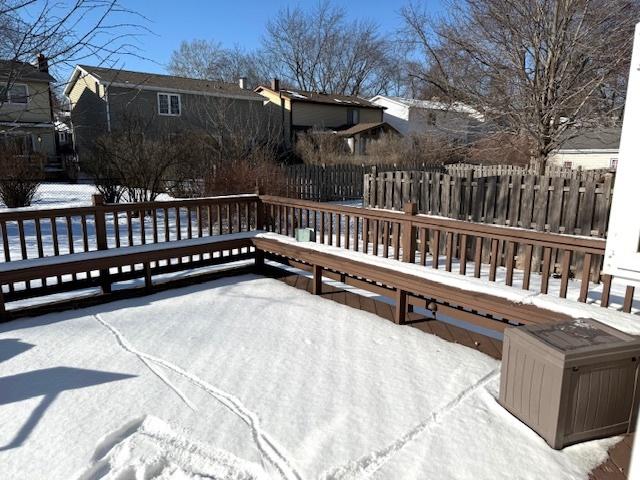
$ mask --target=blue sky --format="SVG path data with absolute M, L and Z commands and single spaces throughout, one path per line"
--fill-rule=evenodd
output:
M 132 57 L 123 58 L 120 66 L 127 69 L 163 73 L 172 51 L 176 49 L 182 40 L 203 39 L 219 41 L 228 46 L 238 45 L 248 50 L 259 46 L 267 20 L 274 17 L 281 8 L 299 5 L 305 8 L 312 8 L 317 2 L 313 0 L 300 1 L 274 0 L 227 0 L 223 1 L 215 0 L 204 1 L 184 0 L 177 2 L 173 0 L 139 0 L 128 3 L 130 7 L 149 19 L 149 28 L 154 32 L 139 38 L 141 53 L 150 60 L 145 60 Z M 334 4 L 345 8 L 348 17 L 352 19 L 364 17 L 374 21 L 380 26 L 382 32 L 393 32 L 400 24 L 398 12 L 405 2 L 400 0 L 334 0 Z M 441 0 L 432 0 L 425 4 L 433 11 L 440 8 Z

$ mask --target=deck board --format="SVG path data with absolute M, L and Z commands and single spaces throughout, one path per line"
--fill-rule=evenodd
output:
M 493 338 L 452 325 L 438 320 L 428 319 L 419 314 L 412 312 L 408 314 L 409 326 L 420 330 L 426 333 L 435 335 L 445 340 L 478 350 L 496 359 L 501 360 L 502 342 Z M 624 435 L 623 440 L 610 449 L 608 460 L 592 471 L 590 475 L 590 480 L 627 480 L 634 438 L 634 434 Z M 394 310 L 391 304 L 343 290 L 336 287 L 323 284 L 323 297 L 351 307 L 361 309 L 377 315 L 390 321 L 394 319 Z M 278 269 L 266 269 L 265 274 L 270 277 L 279 279 L 289 285 L 310 292 L 312 288 L 312 279 L 308 277 Z

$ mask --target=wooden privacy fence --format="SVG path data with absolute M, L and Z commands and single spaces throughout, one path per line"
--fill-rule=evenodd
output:
M 587 236 L 605 237 L 613 190 L 613 175 L 605 175 L 601 181 L 596 180 L 529 175 L 507 175 L 500 177 L 459 177 L 438 173 L 405 171 L 365 175 L 363 202 L 366 207 L 400 210 L 406 202 L 415 202 L 420 213 L 488 224 L 504 225 L 539 231 Z M 575 274 L 582 272 L 583 255 L 574 255 L 570 266 Z M 593 278 L 597 279 L 601 263 L 600 259 L 591 265 Z M 538 263 L 543 252 L 537 248 L 534 252 L 534 262 Z
M 589 274 L 592 265 L 600 264 L 605 250 L 605 239 L 580 237 L 530 230 L 508 228 L 415 214 L 415 204 L 406 204 L 406 213 L 348 207 L 275 197 L 262 197 L 266 230 L 293 237 L 295 227 L 308 227 L 316 229 L 316 242 L 371 255 L 414 263 L 433 269 L 440 269 L 504 284 L 535 292 L 552 294 L 566 299 L 570 285 L 575 285 L 576 299 L 581 302 L 598 300 L 603 308 L 610 306 L 612 277 L 597 272 L 597 279 Z M 626 286 L 623 297 L 616 299 L 626 313 L 631 311 L 635 289 L 631 286 Z M 570 266 L 575 256 L 580 256 L 585 267 L 574 280 Z M 597 298 L 589 298 L 591 286 L 602 280 L 602 286 Z M 539 257 L 534 256 L 536 251 L 542 252 Z
M 475 178 L 510 175 L 537 175 L 530 167 L 524 167 L 509 165 L 478 165 L 464 164 L 436 165 L 417 162 L 408 162 L 400 165 L 394 164 L 373 164 L 365 165 L 361 164 L 325 165 L 292 165 L 284 167 L 287 186 L 287 197 L 318 201 L 335 201 L 359 199 L 364 195 L 363 183 L 366 173 L 375 176 L 384 172 L 425 172 L 447 174 L 453 177 L 471 177 Z M 579 170 L 553 166 L 547 166 L 545 175 L 551 178 L 579 179 L 585 181 L 601 181 L 609 171 L 605 170 Z

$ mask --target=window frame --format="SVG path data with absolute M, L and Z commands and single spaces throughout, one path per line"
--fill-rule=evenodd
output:
M 18 105 L 29 105 L 30 101 L 29 87 L 28 84 L 24 83 L 15 82 L 8 86 L 6 90 L 6 97 L 4 101 L 5 104 Z M 25 93 L 24 98 L 27 100 L 24 102 L 14 102 L 12 99 L 11 90 L 17 86 L 21 86 L 25 88 Z
M 177 117 L 181 116 L 182 110 L 181 95 L 176 93 L 162 92 L 157 92 L 157 107 L 158 115 L 163 116 L 170 116 Z M 161 96 L 167 96 L 167 113 L 162 113 L 160 106 L 160 100 Z M 171 97 L 177 97 L 178 101 L 178 113 L 172 113 L 171 102 Z

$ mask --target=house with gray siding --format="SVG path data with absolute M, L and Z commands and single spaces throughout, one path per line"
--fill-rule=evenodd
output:
M 268 122 L 264 97 L 246 88 L 245 79 L 240 79 L 238 84 L 101 67 L 78 65 L 74 70 L 64 92 L 70 103 L 72 125 L 76 151 L 80 159 L 90 154 L 95 141 L 102 136 L 124 128 L 128 119 L 134 116 L 144 120 L 148 128 L 144 135 L 156 136 L 198 132 L 215 135 L 220 123 L 233 123 L 239 126 L 255 127 L 256 122 Z

